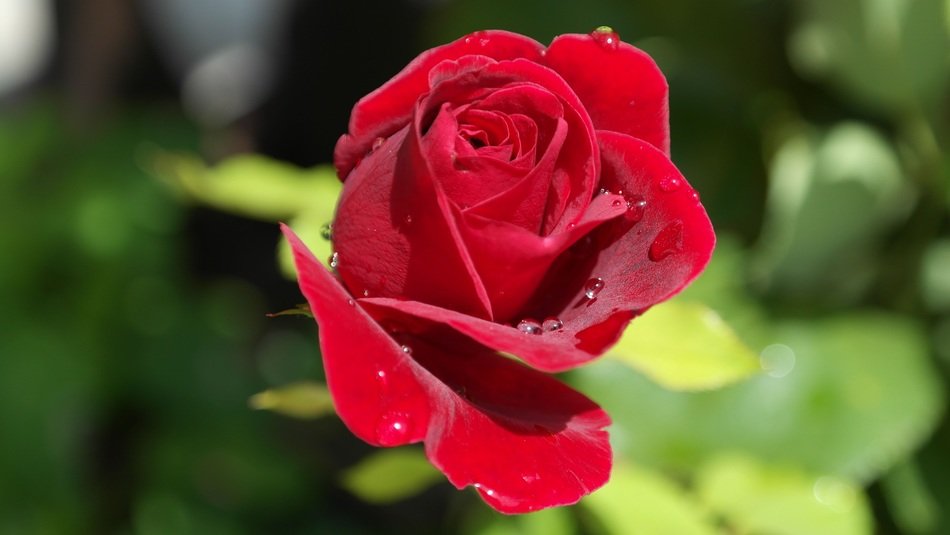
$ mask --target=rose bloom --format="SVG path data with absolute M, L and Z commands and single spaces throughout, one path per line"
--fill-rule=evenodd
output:
M 601 354 L 616 342 L 631 319 L 681 290 L 702 271 L 709 259 L 716 239 L 699 197 L 669 160 L 668 84 L 652 59 L 604 27 L 588 35 L 560 35 L 546 48 L 530 38 L 503 31 L 482 31 L 425 52 L 353 108 L 348 131 L 337 143 L 333 162 L 344 184 L 333 225 L 334 274 L 323 267 L 287 227 L 283 229 L 293 248 L 301 288 L 317 320 L 327 380 L 339 416 L 352 432 L 370 444 L 389 447 L 423 441 L 428 458 L 458 489 L 472 484 L 489 505 L 507 514 L 573 503 L 607 482 L 613 457 L 605 428 L 611 421 L 597 404 L 547 374 L 577 367 Z

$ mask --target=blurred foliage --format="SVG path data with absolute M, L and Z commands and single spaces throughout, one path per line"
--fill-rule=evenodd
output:
M 608 25 L 653 55 L 670 81 L 673 159 L 701 195 L 720 236 L 713 263 L 684 294 L 637 319 L 609 358 L 563 376 L 610 411 L 617 462 L 610 484 L 576 506 L 515 517 L 496 515 L 471 492 L 459 493 L 425 462 L 419 447 L 377 451 L 358 442 L 334 416 L 322 379 L 312 319 L 265 316 L 279 309 L 301 314 L 291 284 L 255 279 L 235 266 L 209 271 L 201 262 L 231 250 L 236 264 L 269 263 L 280 233 L 268 227 L 263 249 L 255 249 L 235 217 L 209 237 L 201 222 L 207 207 L 261 221 L 285 221 L 325 260 L 329 255 L 333 205 L 341 187 L 328 166 L 304 169 L 257 154 L 222 157 L 207 140 L 222 133 L 198 130 L 167 100 L 118 101 L 111 113 L 79 126 L 61 96 L 31 93 L 0 113 L 0 534 L 67 533 L 216 534 L 269 533 L 658 534 L 866 534 L 937 535 L 950 532 L 950 423 L 946 411 L 950 347 L 950 6 L 945 0 L 840 0 L 693 2 L 599 0 L 577 3 L 446 0 L 427 7 L 418 50 L 480 28 L 506 28 L 549 42 L 554 35 Z M 293 276 L 285 244 L 278 246 L 284 275 Z M 327 103 L 296 95 L 295 107 L 322 107 Z

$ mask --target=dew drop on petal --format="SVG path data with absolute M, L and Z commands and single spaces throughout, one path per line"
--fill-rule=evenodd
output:
M 584 294 L 587 299 L 593 299 L 604 289 L 605 283 L 603 279 L 598 277 L 596 277 L 588 280 L 586 284 L 585 283 Z
M 371 149 L 372 151 L 376 151 L 377 150 L 382 146 L 386 139 L 383 137 L 378 137 L 374 139 Z
M 407 214 L 404 219 L 406 225 L 410 225 L 412 223 L 413 219 L 411 215 L 409 214 Z
M 347 299 L 347 304 L 352 307 L 355 307 L 356 302 L 352 299 Z
M 388 376 L 384 370 L 378 370 L 375 375 L 376 381 L 383 387 L 387 386 L 388 380 Z
M 558 318 L 553 316 L 547 318 L 543 321 L 542 326 L 543 331 L 547 332 L 551 332 L 560 330 L 563 326 L 563 322 Z
M 362 292 L 362 296 L 365 297 L 369 297 L 370 293 L 368 289 L 364 289 Z
M 682 241 L 683 223 L 678 220 L 669 224 L 659 232 L 650 247 L 648 257 L 653 261 L 657 262 L 663 260 L 672 254 L 682 250 Z
M 406 345 L 401 345 L 401 352 L 407 355 L 411 355 L 412 353 L 412 349 L 410 346 Z
M 393 446 L 403 444 L 408 436 L 410 431 L 410 423 L 408 415 L 403 412 L 391 412 L 385 414 L 379 419 L 376 429 L 376 437 L 378 442 L 384 446 Z
M 626 219 L 634 223 L 639 222 L 643 218 L 647 204 L 646 200 L 639 196 L 634 195 L 626 196 L 627 206 Z
M 517 329 L 523 333 L 527 334 L 538 335 L 542 333 L 542 325 L 535 320 L 526 318 L 520 321 L 517 326 Z
M 609 26 L 600 26 L 593 31 L 590 35 L 598 44 L 606 50 L 612 51 L 617 49 L 620 41 L 619 35 Z
M 320 234 L 323 239 L 328 241 L 332 240 L 332 223 L 326 223 L 321 227 Z
M 673 192 L 679 189 L 682 183 L 682 181 L 679 177 L 675 176 L 669 176 L 662 178 L 659 182 L 660 189 L 664 192 L 669 193 Z
M 614 199 L 611 204 L 613 208 L 617 208 L 621 207 L 624 203 L 624 201 L 618 198 L 619 199 Z
M 339 266 L 339 262 L 340 258 L 338 252 L 334 252 L 330 257 L 328 261 L 329 266 L 331 269 L 335 269 Z

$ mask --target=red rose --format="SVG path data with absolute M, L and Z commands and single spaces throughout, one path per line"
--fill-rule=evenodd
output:
M 387 83 L 358 102 L 335 152 L 335 165 L 344 184 L 332 232 L 338 278 L 322 267 L 290 230 L 283 228 L 293 247 L 301 287 L 318 321 L 328 384 L 341 420 L 359 437 L 374 445 L 391 446 L 424 441 L 428 458 L 459 488 L 472 484 L 492 507 L 511 514 L 571 503 L 607 482 L 612 458 L 605 427 L 611 420 L 595 403 L 542 372 L 558 372 L 582 365 L 612 346 L 632 318 L 679 291 L 702 271 L 711 254 L 715 235 L 697 195 L 669 160 L 666 80 L 650 57 L 602 27 L 590 35 L 562 35 L 546 48 L 525 36 L 499 31 L 479 32 L 423 53 Z

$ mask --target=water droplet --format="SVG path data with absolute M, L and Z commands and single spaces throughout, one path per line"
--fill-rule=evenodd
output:
M 408 225 L 412 223 L 413 219 L 411 215 L 407 214 L 404 219 L 405 223 Z
M 412 353 L 412 349 L 410 346 L 406 345 L 402 345 L 401 347 L 401 351 L 405 354 L 407 355 L 411 355 Z
M 524 474 L 521 476 L 523 481 L 526 483 L 533 483 L 539 480 L 540 479 L 540 475 L 536 473 L 533 473 L 529 474 Z
M 616 50 L 620 41 L 619 35 L 609 26 L 600 26 L 593 31 L 590 35 L 600 46 L 607 50 Z
M 586 284 L 585 283 L 584 293 L 587 299 L 593 299 L 604 289 L 605 283 L 603 279 L 598 277 L 596 277 L 588 280 Z
M 405 443 L 410 431 L 410 424 L 408 414 L 401 412 L 393 412 L 382 415 L 378 423 L 376 429 L 376 437 L 378 442 L 384 446 L 391 446 L 400 445 Z
M 334 252 L 331 256 L 328 261 L 329 266 L 331 269 L 335 269 L 339 266 L 339 262 L 340 258 L 338 252 Z
M 675 176 L 668 176 L 661 179 L 659 183 L 660 188 L 663 192 L 670 193 L 675 191 L 679 189 L 682 183 L 682 181 L 679 177 Z
M 323 239 L 328 241 L 332 240 L 332 223 L 325 223 L 321 228 L 320 232 Z
M 470 34 L 466 37 L 464 41 L 466 44 L 470 44 L 477 43 L 481 46 L 486 46 L 490 41 L 487 35 L 484 31 L 477 31 Z
M 547 332 L 551 332 L 560 330 L 563 326 L 563 322 L 559 318 L 555 317 L 548 317 L 543 321 L 542 326 L 543 331 Z
M 621 207 L 624 203 L 624 201 L 618 198 L 613 200 L 611 204 L 613 208 L 617 208 Z
M 626 217 L 629 221 L 636 222 L 640 221 L 643 218 L 647 204 L 646 200 L 639 196 L 633 195 L 625 196 L 627 203 L 627 210 Z
M 604 188 L 599 188 L 597 194 L 600 195 L 610 194 L 611 193 L 608 189 Z
M 690 197 L 696 202 L 699 203 L 700 201 L 700 197 L 697 191 L 693 189 L 690 193 Z
M 671 223 L 661 230 L 656 237 L 650 247 L 648 255 L 651 260 L 657 262 L 663 260 L 672 254 L 682 250 L 682 239 L 683 223 L 677 220 Z
M 529 319 L 523 319 L 517 324 L 517 329 L 523 333 L 527 334 L 538 335 L 542 333 L 542 325 L 535 320 Z
M 375 151 L 379 149 L 384 143 L 387 140 L 383 137 L 378 137 L 374 139 L 371 149 L 371 151 Z
M 369 297 L 370 293 L 368 289 L 364 289 L 362 292 L 362 296 L 365 297 Z
M 356 302 L 352 299 L 347 299 L 347 304 L 352 307 L 355 307 Z
M 381 386 L 385 386 L 388 382 L 388 378 L 386 372 L 383 370 L 378 370 L 375 376 L 376 380 Z

